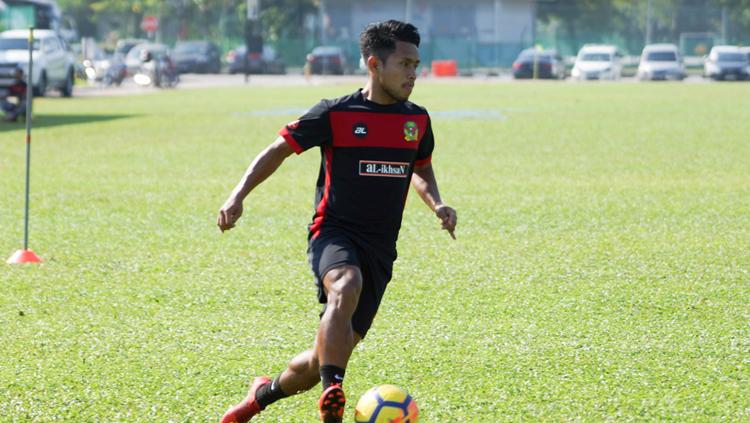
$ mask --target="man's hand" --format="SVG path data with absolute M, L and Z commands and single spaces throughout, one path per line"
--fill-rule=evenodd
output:
M 218 227 L 223 231 L 233 228 L 235 224 L 242 214 L 243 210 L 243 206 L 242 201 L 240 201 L 233 196 L 231 196 L 225 203 L 220 210 L 217 222 Z
M 441 205 L 435 208 L 435 212 L 436 216 L 441 220 L 442 224 L 442 229 L 447 230 L 451 237 L 455 240 L 456 238 L 454 233 L 457 222 L 457 215 L 455 210 L 449 206 L 445 205 Z

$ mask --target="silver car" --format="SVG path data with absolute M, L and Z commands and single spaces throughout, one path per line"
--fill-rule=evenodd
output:
M 35 95 L 41 96 L 51 87 L 59 90 L 62 96 L 70 97 L 73 93 L 76 59 L 64 40 L 51 30 L 35 30 L 33 44 L 33 72 L 31 79 Z M 28 72 L 29 45 L 29 30 L 10 30 L 0 33 L 0 79 L 5 80 L 5 71 L 13 72 L 17 68 L 22 69 L 25 76 Z
M 643 50 L 637 73 L 639 80 L 682 80 L 685 76 L 685 68 L 683 60 L 676 45 L 672 44 L 652 44 L 646 46 Z
M 748 79 L 748 55 L 736 46 L 725 46 L 714 46 L 706 60 L 704 66 L 704 76 L 716 80 L 743 80 Z

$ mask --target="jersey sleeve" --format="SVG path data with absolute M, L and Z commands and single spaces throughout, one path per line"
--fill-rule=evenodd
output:
M 332 138 L 332 133 L 329 116 L 329 106 L 327 100 L 322 100 L 313 107 L 297 120 L 289 123 L 282 128 L 279 133 L 293 149 L 296 154 L 300 154 L 308 149 L 330 143 Z
M 431 158 L 434 147 L 434 138 L 432 129 L 431 125 L 431 121 L 428 117 L 427 124 L 427 128 L 423 137 L 421 140 L 419 145 L 415 162 L 415 166 L 418 167 L 424 166 L 431 163 Z

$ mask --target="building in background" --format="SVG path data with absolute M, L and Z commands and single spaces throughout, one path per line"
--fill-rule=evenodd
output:
M 55 1 L 51 0 L 5 0 L 0 2 L 0 29 L 4 30 L 17 29 L 26 29 L 32 26 L 39 29 L 50 29 L 56 31 L 60 29 L 61 17 L 60 9 Z
M 530 46 L 535 38 L 535 2 L 530 0 L 383 0 L 376 2 L 362 2 L 347 0 L 322 0 L 320 7 L 321 43 L 342 46 L 354 58 L 358 57 L 358 38 L 362 29 L 369 23 L 391 19 L 406 20 L 419 28 L 422 39 L 421 54 L 424 62 L 441 59 L 456 59 L 462 68 L 479 67 L 509 66 L 521 50 Z

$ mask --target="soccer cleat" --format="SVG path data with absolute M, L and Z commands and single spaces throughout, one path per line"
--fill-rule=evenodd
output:
M 319 406 L 321 419 L 323 423 L 342 423 L 345 407 L 346 399 L 342 388 L 340 384 L 334 384 L 325 389 L 321 396 L 318 405 Z
M 255 397 L 257 390 L 262 386 L 272 381 L 267 377 L 256 377 L 253 382 L 245 399 L 228 410 L 221 419 L 221 423 L 245 423 L 252 419 L 252 417 L 260 413 L 262 409 Z

